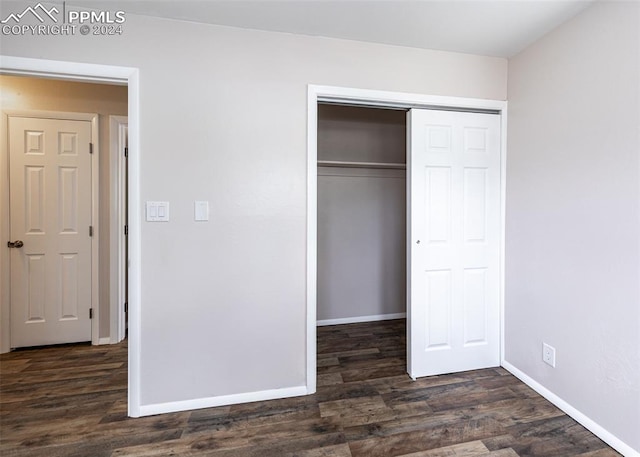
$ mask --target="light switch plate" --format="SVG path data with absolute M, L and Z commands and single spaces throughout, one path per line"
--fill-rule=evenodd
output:
M 169 221 L 169 202 L 155 201 L 146 201 L 146 221 L 151 222 L 164 222 Z
M 195 221 L 209 221 L 209 205 L 208 201 L 195 201 L 194 206 L 194 215 Z

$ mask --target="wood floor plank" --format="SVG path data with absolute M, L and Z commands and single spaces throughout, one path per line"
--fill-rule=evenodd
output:
M 397 374 L 406 374 L 406 361 L 404 357 L 395 357 L 389 356 L 381 357 L 377 354 L 364 357 L 340 357 L 337 364 L 318 367 L 318 373 L 332 373 L 341 372 L 341 373 L 353 371 L 379 369 L 390 367 L 398 367 Z M 374 379 L 366 377 L 362 379 Z
M 579 454 L 579 457 L 615 457 L 619 455 L 619 454 L 612 449 L 608 447 L 604 448 L 593 451 L 590 451 L 585 453 Z
M 155 431 L 142 434 L 132 433 L 128 435 L 122 435 L 114 437 L 109 437 L 105 436 L 100 438 L 88 437 L 81 441 L 62 445 L 58 445 L 54 444 L 45 446 L 23 446 L 16 448 L 0 449 L 0 454 L 4 457 L 107 457 L 111 455 L 114 449 L 125 447 L 133 447 L 152 442 L 158 442 L 163 443 L 177 438 L 181 435 L 179 430 L 171 430 L 167 431 Z M 168 455 L 165 450 L 163 455 Z
M 344 428 L 352 430 L 351 427 L 355 427 L 381 423 L 392 421 L 396 421 L 415 416 L 424 416 L 433 412 L 425 402 L 414 402 L 406 405 L 396 405 L 382 409 L 378 409 L 357 414 L 356 413 L 341 416 L 341 423 Z
M 506 449 L 502 449 L 495 451 L 490 452 L 483 456 L 481 457 L 520 457 L 513 449 L 509 448 L 504 448 Z
M 317 363 L 318 370 L 325 367 L 336 366 L 340 366 L 340 360 L 336 357 L 324 357 L 322 358 L 318 358 Z
M 421 451 L 409 454 L 405 454 L 400 457 L 486 457 L 489 451 L 481 441 L 470 441 L 472 442 L 462 443 L 444 447 L 437 449 L 425 451 Z
M 426 450 L 430 450 L 450 446 L 454 444 L 483 439 L 501 431 L 501 426 L 492 419 L 482 419 L 477 421 L 459 421 L 443 426 L 434 425 L 427 427 L 422 427 L 416 423 L 416 429 L 408 432 L 390 433 L 372 438 L 349 442 L 353 457 L 394 457 Z
M 546 419 L 563 416 L 563 412 L 541 397 L 530 399 L 511 398 L 494 402 L 490 402 L 477 405 L 472 405 L 465 408 L 461 408 L 461 411 L 467 411 L 477 417 L 486 416 L 491 417 L 497 420 L 504 426 L 508 426 L 520 424 L 524 424 Z
M 319 405 L 321 417 L 359 415 L 373 412 L 387 408 L 385 403 L 381 396 L 376 396 L 372 397 L 362 397 L 324 402 Z
M 297 452 L 292 452 L 285 455 L 282 457 L 351 457 L 351 453 L 347 443 L 333 446 L 329 446 Z
M 4 457 L 325 457 L 611 457 L 620 455 L 505 370 L 499 367 L 413 380 L 406 373 L 405 320 L 322 327 L 318 328 L 318 368 L 317 391 L 314 395 L 212 408 L 133 419 L 127 416 L 127 342 L 112 346 L 68 345 L 16 351 L 0 356 L 0 454 Z
M 266 440 L 259 444 L 247 442 L 243 445 L 237 446 L 218 446 L 216 442 L 202 439 L 193 441 L 181 439 L 136 446 L 132 446 L 115 449 L 112 454 L 113 457 L 154 457 L 171 455 L 185 457 L 205 456 L 210 457 L 280 457 L 287 454 L 294 455 L 298 452 L 304 452 L 344 444 L 345 440 L 342 434 L 334 432 L 329 432 L 310 436 L 296 437 L 286 440 Z
M 411 392 L 417 391 L 426 388 L 431 387 L 444 386 L 463 383 L 469 381 L 454 375 L 436 376 L 421 378 L 414 381 L 405 373 L 396 377 L 382 378 L 363 381 L 363 383 L 373 386 L 378 391 L 382 394 L 398 393 L 401 396 L 404 392 L 411 396 Z
M 521 456 L 532 456 L 543 457 L 562 456 L 570 457 L 604 449 L 609 449 L 607 445 L 571 418 L 565 415 L 561 415 L 551 418 L 538 420 L 533 422 L 505 427 L 508 434 L 493 437 L 483 440 L 488 449 L 495 450 L 508 447 L 513 448 Z
M 317 385 L 321 387 L 324 386 L 329 386 L 337 384 L 343 384 L 344 382 L 343 377 L 342 379 L 342 374 L 338 372 L 339 373 L 335 373 L 317 374 Z
M 358 355 L 376 354 L 380 354 L 380 349 L 376 347 L 372 347 L 363 349 L 352 350 L 334 351 L 330 350 L 335 348 L 327 345 L 328 351 L 323 353 L 318 350 L 318 360 L 321 360 L 325 358 L 331 358 L 344 357 Z

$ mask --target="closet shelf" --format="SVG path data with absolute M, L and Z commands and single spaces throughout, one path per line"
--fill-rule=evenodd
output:
M 340 161 L 336 161 L 318 160 L 318 166 L 325 167 L 332 167 L 355 168 L 365 168 L 388 169 L 406 169 L 406 164 L 402 163 L 391 163 L 369 162 L 360 162 Z

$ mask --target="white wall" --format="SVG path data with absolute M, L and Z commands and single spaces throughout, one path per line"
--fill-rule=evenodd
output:
M 110 282 L 109 243 L 110 209 L 109 205 L 111 192 L 109 171 L 110 163 L 109 115 L 127 115 L 127 88 L 122 86 L 94 84 L 46 79 L 8 76 L 0 76 L 0 108 L 4 110 L 36 110 L 93 113 L 99 113 L 100 185 L 99 193 L 100 217 L 99 227 L 100 241 L 99 251 L 100 261 L 99 269 L 100 293 L 99 301 L 100 305 L 99 313 L 100 323 L 99 338 L 110 337 Z
M 121 37 L 3 37 L 0 51 L 5 55 L 139 67 L 140 71 L 140 152 L 141 186 L 141 199 L 171 201 L 171 222 L 142 224 L 141 396 L 143 405 L 305 385 L 306 305 L 305 301 L 306 191 L 306 114 L 307 84 L 318 84 L 505 100 L 506 94 L 506 61 L 502 59 L 213 26 L 129 15 Z M 207 223 L 193 221 L 193 200 L 210 200 L 211 220 Z
M 640 452 L 640 228 L 640 4 L 608 2 L 595 5 L 510 60 L 508 92 L 509 102 L 506 259 L 506 360 L 625 443 Z M 541 347 L 543 341 L 557 348 L 557 365 L 555 369 L 541 363 Z

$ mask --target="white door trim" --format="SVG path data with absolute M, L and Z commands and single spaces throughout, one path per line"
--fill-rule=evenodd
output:
M 136 68 L 14 57 L 0 55 L 0 74 L 22 75 L 92 82 L 98 82 L 128 85 L 129 150 L 134 152 L 128 159 L 129 185 L 129 270 L 128 274 L 129 288 L 128 399 L 128 415 L 134 417 L 140 417 L 140 393 L 141 347 L 140 343 L 141 327 L 141 236 L 142 206 L 140 202 L 140 148 L 139 127 L 140 123 L 139 106 L 140 93 L 139 82 L 139 70 Z M 0 251 L 0 272 L 2 309 L 8 306 L 7 283 L 8 260 L 6 250 Z M 0 338 L 0 351 L 8 352 L 10 344 L 7 332 L 0 328 L 2 334 Z M 8 206 L 7 195 L 0 195 L 0 215 Z M 8 226 L 4 222 L 0 227 L 0 237 L 5 240 L 8 235 Z M 0 175 L 8 178 L 8 170 L 0 159 Z
M 126 187 L 125 182 L 126 162 L 123 151 L 126 146 L 125 139 L 128 121 L 127 116 L 109 115 L 110 133 L 110 181 L 111 185 L 110 206 L 110 344 L 121 342 L 125 337 L 125 315 L 124 311 L 125 291 L 124 277 L 126 270 L 125 245 L 125 236 L 124 231 L 126 206 L 124 199 Z
M 317 108 L 318 102 L 327 102 L 363 106 L 406 109 L 415 108 L 432 108 L 471 111 L 491 111 L 499 113 L 501 118 L 501 170 L 500 285 L 500 307 L 501 349 L 500 360 L 504 362 L 504 225 L 506 154 L 506 131 L 507 101 L 429 95 L 328 86 L 309 85 L 307 93 L 307 242 L 306 246 L 307 300 L 306 384 L 308 394 L 315 393 L 316 389 L 317 361 L 316 322 L 317 304 Z M 411 204 L 408 197 L 407 204 Z
M 93 317 L 91 321 L 91 341 L 93 345 L 101 344 L 99 336 L 99 318 L 100 314 L 99 293 L 99 241 L 100 237 L 99 224 L 99 130 L 98 114 L 92 113 L 76 113 L 52 111 L 30 110 L 2 110 L 3 133 L 6 140 L 2 145 L 0 159 L 7 168 L 9 161 L 8 134 L 8 122 L 10 117 L 16 117 L 46 119 L 59 119 L 91 122 L 91 142 L 93 146 L 93 153 L 91 159 L 91 224 L 93 228 L 93 235 L 91 239 L 91 307 L 93 311 Z M 0 194 L 4 194 L 6 205 L 3 205 L 0 213 L 5 221 L 9 221 L 9 181 L 10 177 L 7 169 L 7 180 L 0 190 Z M 10 336 L 10 302 L 2 308 L 2 333 Z M 10 272 L 8 268 L 4 273 L 9 278 L 6 282 L 10 291 Z M 3 239 L 9 240 L 9 230 Z M 7 255 L 6 250 L 2 250 Z

